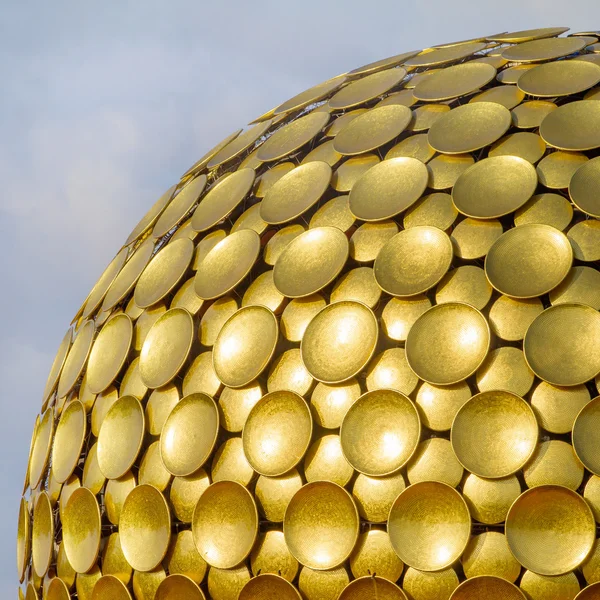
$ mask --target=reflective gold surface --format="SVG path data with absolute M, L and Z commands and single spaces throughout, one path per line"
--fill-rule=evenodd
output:
M 492 599 L 503 600 L 526 600 L 526 597 L 520 589 L 513 584 L 500 577 L 489 575 L 481 575 L 465 581 L 450 595 L 451 600 L 488 600 Z

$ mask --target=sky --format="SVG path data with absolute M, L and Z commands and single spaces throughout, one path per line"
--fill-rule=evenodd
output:
M 194 0 L 74 2 L 6 1 L 0 12 L 0 75 L 4 85 L 0 97 L 0 386 L 0 598 L 17 598 L 15 555 L 17 514 L 32 427 L 40 406 L 43 387 L 57 348 L 76 310 L 140 217 L 202 154 L 231 132 L 295 94 L 330 77 L 383 57 L 450 41 L 536 27 L 569 26 L 573 32 L 600 28 L 599 0 L 505 0 L 501 3 L 469 0 L 378 0 L 374 3 L 346 0 L 294 3 L 267 0 L 212 2 Z

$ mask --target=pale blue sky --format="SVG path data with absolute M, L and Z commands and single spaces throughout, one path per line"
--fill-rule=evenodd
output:
M 569 26 L 575 31 L 600 28 L 599 0 L 505 0 L 498 2 L 463 0 L 377 0 L 373 3 L 348 0 L 294 3 L 268 0 L 207 2 L 201 0 L 72 2 L 3 2 L 0 17 L 0 71 L 4 83 L 0 99 L 0 239 L 2 244 L 0 265 L 2 330 L 0 352 L 0 461 L 2 492 L 0 496 L 0 598 L 16 598 L 15 540 L 18 505 L 33 422 L 40 407 L 41 393 L 56 349 L 76 309 L 140 216 L 196 159 L 226 135 L 292 95 L 330 77 L 376 59 L 430 45 L 487 34 L 546 26 Z

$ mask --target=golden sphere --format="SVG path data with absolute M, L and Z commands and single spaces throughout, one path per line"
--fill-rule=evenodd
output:
M 339 75 L 278 105 L 207 152 L 149 209 L 91 290 L 58 348 L 35 423 L 18 522 L 17 563 L 23 598 L 126 598 L 339 600 L 486 598 L 596 597 L 600 500 L 600 379 L 600 75 L 599 32 L 566 35 L 562 27 L 483 37 L 394 56 Z

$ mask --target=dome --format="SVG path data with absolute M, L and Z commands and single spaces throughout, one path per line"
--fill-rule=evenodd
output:
M 291 98 L 236 131 L 199 159 L 156 201 L 126 239 L 73 318 L 54 359 L 35 422 L 18 521 L 17 561 L 21 598 L 116 600 L 419 600 L 595 598 L 599 593 L 600 445 L 600 33 L 547 28 L 477 38 L 404 53 L 338 75 Z

